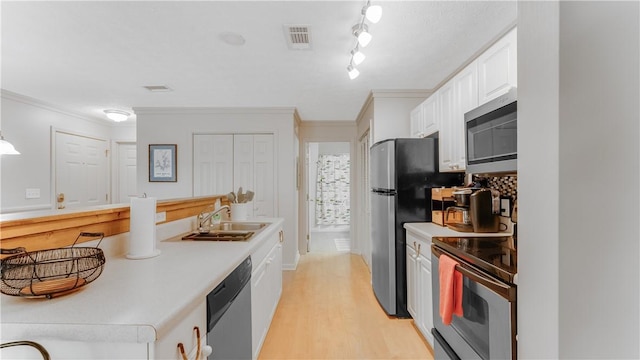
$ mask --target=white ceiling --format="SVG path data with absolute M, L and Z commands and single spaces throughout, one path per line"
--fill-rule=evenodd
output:
M 362 74 L 356 80 L 349 80 L 346 70 L 355 41 L 350 28 L 360 20 L 363 1 L 197 1 L 155 1 L 1 2 L 2 37 L 1 84 L 3 89 L 40 100 L 90 117 L 105 119 L 102 110 L 112 108 L 130 111 L 135 107 L 296 107 L 303 120 L 355 120 L 370 90 L 432 89 L 493 39 L 516 21 L 516 1 L 372 1 L 384 8 L 380 23 L 368 25 L 374 40 L 363 51 L 368 57 L 358 68 Z M 308 50 L 288 50 L 283 24 L 305 24 L 311 27 L 312 48 Z M 224 31 L 241 34 L 247 41 L 243 46 L 230 46 L 219 38 Z M 152 93 L 145 89 L 145 85 L 168 85 L 172 92 Z

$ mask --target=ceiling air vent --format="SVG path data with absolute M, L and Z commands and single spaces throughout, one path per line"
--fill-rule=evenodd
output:
M 167 86 L 163 85 L 153 85 L 151 86 L 144 86 L 148 91 L 153 92 L 168 92 L 173 90 Z
M 296 50 L 305 50 L 311 48 L 310 39 L 310 25 L 284 25 L 284 30 L 288 45 L 289 49 Z

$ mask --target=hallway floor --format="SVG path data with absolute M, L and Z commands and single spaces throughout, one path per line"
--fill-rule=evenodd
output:
M 260 360 L 273 359 L 433 359 L 432 353 L 413 325 L 411 319 L 399 319 L 389 318 L 380 307 L 372 291 L 369 270 L 360 256 L 347 253 L 332 252 L 334 253 L 310 253 L 302 257 L 296 271 L 284 271 L 283 276 L 283 294 L 259 357 Z

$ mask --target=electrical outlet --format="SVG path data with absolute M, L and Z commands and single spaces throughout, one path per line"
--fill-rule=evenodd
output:
M 166 212 L 158 212 L 160 213 L 156 213 L 155 219 L 156 217 L 156 223 L 166 222 Z
M 509 198 L 502 198 L 500 199 L 501 203 L 500 207 L 501 207 L 500 211 L 500 215 L 506 217 L 511 217 L 510 200 Z
M 40 198 L 40 189 L 38 188 L 27 188 L 25 191 L 25 198 L 28 199 L 36 199 Z

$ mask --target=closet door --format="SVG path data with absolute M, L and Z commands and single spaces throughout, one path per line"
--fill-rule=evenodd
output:
M 275 216 L 274 161 L 274 143 L 272 134 L 253 135 L 253 158 L 254 182 L 253 189 L 255 196 L 253 201 L 254 217 L 271 217 Z
M 234 167 L 233 160 L 234 158 L 233 135 L 194 135 L 194 196 L 214 195 L 225 194 L 233 190 L 233 172 Z
M 234 137 L 234 145 L 233 182 L 233 188 L 236 193 L 240 186 L 243 188 L 243 193 L 253 189 L 254 181 L 254 146 L 253 139 L 254 135 L 240 135 L 236 134 Z M 249 216 L 251 217 L 251 212 L 249 212 Z

